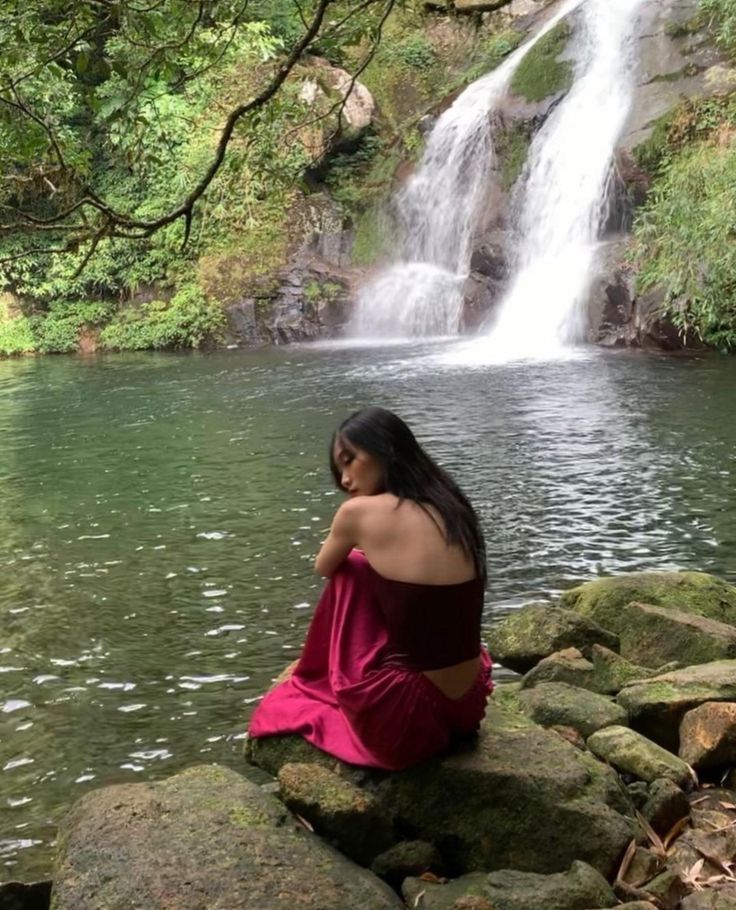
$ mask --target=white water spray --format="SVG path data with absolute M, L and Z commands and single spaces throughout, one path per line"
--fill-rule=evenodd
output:
M 483 190 L 494 155 L 489 113 L 505 92 L 515 69 L 529 49 L 584 0 L 568 0 L 536 35 L 513 53 L 499 68 L 470 85 L 436 122 L 417 171 L 396 200 L 405 238 L 402 259 L 360 293 L 348 334 L 359 337 L 414 337 L 458 334 L 463 304 L 463 285 L 468 273 L 471 236 L 484 195 Z
M 592 267 L 613 184 L 612 152 L 629 110 L 633 86 L 633 42 L 635 13 L 642 0 L 587 0 L 582 9 L 582 33 L 576 36 L 576 80 L 570 92 L 534 138 L 521 187 L 517 271 L 488 342 L 494 353 L 510 358 L 553 355 L 561 347 L 583 339 L 584 312 Z

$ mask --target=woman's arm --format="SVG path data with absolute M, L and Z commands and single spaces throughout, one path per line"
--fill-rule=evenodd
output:
M 352 549 L 359 544 L 360 515 L 362 514 L 362 505 L 359 497 L 343 503 L 335 514 L 328 537 L 324 542 L 316 559 L 314 567 L 316 574 L 325 577 L 330 577 L 345 560 Z

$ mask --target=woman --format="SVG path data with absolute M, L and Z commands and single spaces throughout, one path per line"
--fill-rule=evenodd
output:
M 393 770 L 405 768 L 445 750 L 455 735 L 476 732 L 492 687 L 490 658 L 480 644 L 480 625 L 486 574 L 484 541 L 475 511 L 451 478 L 425 453 L 406 424 L 391 411 L 369 407 L 350 416 L 332 436 L 329 459 L 335 483 L 351 497 L 340 506 L 314 565 L 317 573 L 330 579 L 317 606 L 301 657 L 290 677 L 267 694 L 251 718 L 250 737 L 296 733 L 330 754 L 351 763 Z

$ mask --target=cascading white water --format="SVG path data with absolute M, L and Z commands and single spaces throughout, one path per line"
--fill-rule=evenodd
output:
M 463 302 L 462 289 L 468 272 L 471 236 L 479 205 L 483 198 L 483 188 L 494 154 L 489 115 L 495 102 L 503 95 L 517 65 L 532 46 L 584 0 L 568 0 L 536 35 L 516 51 L 497 69 L 470 85 L 436 122 L 417 171 L 396 200 L 405 240 L 400 260 L 360 293 L 348 333 L 356 337 L 412 337 L 454 334 L 458 332 Z
M 518 236 L 519 240 L 515 274 L 490 335 L 489 345 L 506 359 L 513 357 L 548 356 L 560 348 L 583 338 L 583 318 L 591 271 L 613 184 L 613 151 L 630 107 L 634 71 L 633 48 L 635 13 L 642 0 L 588 0 L 583 6 L 580 33 L 576 35 L 576 77 L 573 87 L 534 138 L 520 188 Z

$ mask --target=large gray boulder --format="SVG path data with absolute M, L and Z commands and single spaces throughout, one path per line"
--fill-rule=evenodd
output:
M 376 856 L 393 846 L 397 839 L 390 816 L 370 793 L 329 769 L 317 764 L 305 763 L 287 763 L 278 771 L 279 797 L 291 811 L 309 822 L 317 834 L 332 843 L 344 854 L 362 865 L 369 866 Z
M 587 656 L 592 645 L 599 644 L 618 651 L 618 637 L 600 626 L 597 622 L 569 610 L 543 603 L 533 603 L 511 612 L 492 633 L 492 651 L 495 659 L 508 668 L 525 674 L 544 658 L 555 652 L 573 647 Z
M 409 907 L 420 906 L 425 910 L 449 910 L 462 905 L 462 898 L 466 899 L 466 906 L 473 906 L 466 898 L 485 898 L 492 910 L 587 910 L 592 907 L 599 908 L 613 907 L 618 903 L 615 894 L 601 874 L 586 863 L 575 861 L 567 872 L 545 875 L 508 870 L 501 870 L 485 875 L 478 873 L 468 875 L 446 884 L 431 884 L 419 879 L 408 879 L 401 889 Z
M 594 645 L 591 652 L 591 659 L 593 670 L 592 688 L 599 693 L 614 695 L 628 684 L 678 669 L 680 665 L 674 661 L 655 669 L 635 664 L 618 654 L 602 646 Z
M 680 726 L 680 746 L 679 753 L 682 759 L 698 769 L 736 764 L 736 702 L 715 702 L 703 704 L 685 713 Z
M 677 661 L 682 667 L 736 657 L 736 627 L 710 618 L 669 608 L 634 602 L 625 607 L 624 617 L 625 621 L 620 636 L 621 655 L 634 662 L 651 667 L 657 667 L 670 661 Z
M 618 634 L 625 630 L 627 619 L 625 608 L 629 603 L 640 602 L 705 617 L 736 626 L 736 587 L 705 573 L 691 572 L 653 572 L 625 574 L 598 579 L 575 587 L 563 593 L 560 599 L 561 606 L 579 614 Z
M 463 872 L 509 868 L 542 873 L 565 871 L 576 858 L 585 861 L 605 875 L 611 874 L 635 831 L 632 807 L 612 770 L 552 732 L 542 728 L 508 706 L 490 704 L 478 741 L 448 756 L 390 775 L 351 771 L 395 822 L 396 828 L 437 846 L 445 867 Z M 304 749 L 291 738 L 271 737 L 254 741 L 247 752 L 251 761 L 272 771 L 289 760 L 289 746 L 297 744 L 301 761 L 306 761 Z M 341 774 L 351 774 L 349 766 L 341 766 Z M 324 754 L 315 751 L 316 761 L 324 761 Z
M 84 795 L 74 806 L 61 826 L 53 875 L 52 910 L 201 910 L 290 910 L 342 910 L 353 905 L 378 910 L 399 910 L 403 906 L 389 887 L 372 874 L 355 865 L 298 824 L 279 802 L 233 771 L 216 765 L 195 767 L 156 784 L 130 784 L 107 787 Z
M 736 701 L 736 660 L 724 660 L 681 669 L 624 687 L 616 698 L 628 713 L 631 727 L 673 752 L 678 752 L 680 722 L 686 712 L 706 702 Z
M 575 648 L 567 648 L 541 660 L 538 664 L 523 677 L 521 684 L 522 688 L 531 688 L 543 682 L 560 682 L 581 688 L 595 689 L 593 679 L 594 669 L 593 664 L 581 655 L 583 654 Z
M 650 782 L 663 778 L 668 779 L 677 784 L 683 784 L 691 779 L 690 768 L 686 762 L 631 729 L 621 726 L 610 726 L 596 732 L 587 739 L 587 746 L 593 753 L 619 770 L 629 773 L 642 780 Z
M 535 722 L 547 727 L 556 726 L 571 727 L 586 737 L 598 730 L 613 725 L 626 725 L 628 718 L 625 710 L 605 696 L 561 682 L 544 682 L 530 689 L 525 689 L 518 694 L 519 701 L 523 711 L 531 717 Z
M 707 17 L 698 17 L 700 6 L 699 0 L 645 0 L 639 12 L 639 23 L 636 55 L 639 62 L 631 108 L 620 143 L 622 149 L 629 152 L 648 139 L 658 119 L 678 106 L 684 98 L 696 99 L 729 90 L 730 82 L 729 70 L 722 65 L 728 56 L 716 44 L 708 29 Z

